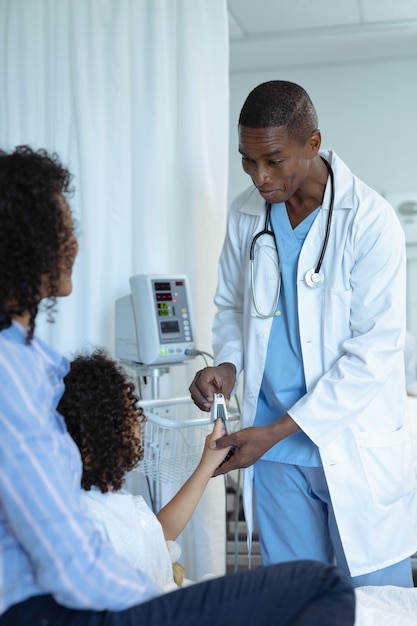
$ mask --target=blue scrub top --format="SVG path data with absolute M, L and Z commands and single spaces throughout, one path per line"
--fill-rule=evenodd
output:
M 281 290 L 277 309 L 281 314 L 273 318 L 264 372 L 260 391 L 254 425 L 259 426 L 268 424 L 285 414 L 306 392 L 305 380 L 299 333 L 297 298 L 297 268 L 300 251 L 311 226 L 319 211 L 320 206 L 293 229 L 289 220 L 285 203 L 272 205 L 271 214 L 271 225 L 274 232 L 280 261 L 281 277 Z M 322 465 L 317 446 L 301 431 L 286 438 L 274 446 L 263 455 L 262 459 L 267 460 L 312 467 Z

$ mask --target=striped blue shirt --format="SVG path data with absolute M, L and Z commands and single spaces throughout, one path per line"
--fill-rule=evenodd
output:
M 31 344 L 25 344 L 26 330 L 15 321 L 11 327 L 0 332 L 0 615 L 10 606 L 38 594 L 52 594 L 58 603 L 71 608 L 102 610 L 121 610 L 140 603 L 161 593 L 143 572 L 136 571 L 103 540 L 82 508 L 80 483 L 82 466 L 78 449 L 67 432 L 64 420 L 55 409 L 64 389 L 63 378 L 68 370 L 68 362 L 41 341 L 34 339 Z

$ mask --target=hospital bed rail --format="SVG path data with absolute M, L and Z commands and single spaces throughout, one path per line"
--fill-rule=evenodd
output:
M 134 470 L 146 476 L 149 480 L 161 483 L 182 482 L 186 480 L 195 469 L 201 457 L 206 436 L 212 431 L 213 426 L 210 413 L 200 411 L 188 396 L 165 399 L 139 400 L 147 419 L 143 425 L 142 432 L 144 455 L 142 460 Z M 240 422 L 240 416 L 238 410 L 228 407 L 228 419 L 230 431 L 238 430 Z

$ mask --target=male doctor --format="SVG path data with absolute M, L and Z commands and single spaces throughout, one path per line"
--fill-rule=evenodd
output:
M 405 318 L 405 244 L 403 231 L 390 204 L 356 177 L 333 151 L 320 150 L 321 138 L 315 109 L 305 89 L 288 81 L 270 81 L 257 86 L 247 97 L 239 118 L 239 146 L 243 168 L 254 183 L 234 200 L 229 213 L 227 231 L 219 263 L 219 277 L 215 300 L 217 311 L 213 326 L 214 366 L 198 371 L 189 389 L 197 407 L 208 412 L 215 392 L 222 392 L 227 399 L 235 392 L 239 376 L 244 371 L 242 430 L 218 440 L 213 446 L 235 446 L 235 454 L 216 471 L 216 475 L 244 467 L 244 508 L 250 537 L 253 525 L 252 501 L 254 496 L 263 564 L 308 558 L 336 563 L 353 578 L 353 585 L 382 585 L 413 586 L 410 557 L 417 549 L 417 483 L 412 461 L 406 403 L 404 363 Z

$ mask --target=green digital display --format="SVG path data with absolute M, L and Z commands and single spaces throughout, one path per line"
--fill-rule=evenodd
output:
M 158 305 L 158 316 L 161 317 L 165 317 L 170 315 L 170 309 L 171 307 L 165 302 L 159 302 Z

